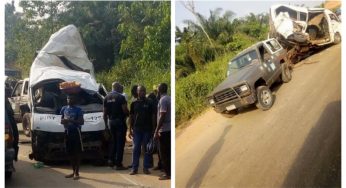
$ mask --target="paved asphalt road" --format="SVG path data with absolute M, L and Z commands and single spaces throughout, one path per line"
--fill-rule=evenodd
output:
M 295 66 L 293 73 L 293 79 L 287 84 L 279 85 L 274 88 L 276 99 L 274 106 L 269 111 L 262 111 L 253 107 L 247 108 L 233 118 L 226 118 L 209 109 L 191 122 L 186 128 L 177 131 L 176 142 L 176 187 L 341 187 L 341 44 L 328 48 L 304 60 Z
M 28 155 L 31 151 L 31 147 L 30 138 L 25 137 L 24 135 L 20 135 L 20 140 L 19 161 L 15 163 L 16 172 L 15 172 L 10 180 L 6 180 L 5 187 L 40 187 L 44 188 L 53 187 L 81 187 L 85 188 L 98 187 L 102 188 L 113 187 L 170 187 L 171 181 L 169 180 L 162 181 L 158 180 L 159 176 L 162 172 L 151 170 L 152 174 L 148 175 L 143 174 L 141 165 L 142 165 L 143 158 L 141 157 L 140 161 L 139 174 L 133 176 L 129 175 L 130 170 L 121 171 L 117 171 L 105 166 L 94 166 L 89 162 L 85 162 L 81 165 L 80 172 L 81 179 L 77 181 L 70 179 L 66 179 L 64 176 L 71 173 L 71 168 L 68 163 L 63 164 L 45 165 L 43 168 L 37 169 L 32 165 L 37 161 L 31 161 L 28 157 Z M 131 148 L 127 146 L 131 143 L 129 141 L 125 149 L 124 160 L 124 165 L 129 165 L 131 162 Z M 157 165 L 157 158 L 155 154 L 154 159 Z M 21 123 L 17 125 L 21 130 Z

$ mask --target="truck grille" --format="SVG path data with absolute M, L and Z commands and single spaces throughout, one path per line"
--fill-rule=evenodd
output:
M 236 91 L 239 95 L 240 91 L 240 88 L 238 87 L 234 89 L 236 90 L 235 91 L 233 89 L 229 88 L 224 90 L 220 92 L 215 94 L 214 96 L 215 98 L 215 102 L 218 103 L 222 103 L 233 100 L 237 98 L 237 94 L 235 92 Z

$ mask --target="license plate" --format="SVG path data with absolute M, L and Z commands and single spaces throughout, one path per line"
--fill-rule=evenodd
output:
M 226 107 L 226 110 L 230 111 L 236 109 L 236 107 L 233 103 L 232 105 Z

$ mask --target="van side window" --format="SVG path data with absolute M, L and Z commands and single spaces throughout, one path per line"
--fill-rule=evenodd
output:
M 308 14 L 301 12 L 300 13 L 300 19 L 298 20 L 302 21 L 306 21 L 306 15 Z
M 330 19 L 335 21 L 340 22 L 338 18 L 333 14 L 329 14 Z
M 22 87 L 23 83 L 18 83 L 13 94 L 13 97 L 20 96 L 21 94 Z
M 277 15 L 281 12 L 286 12 L 288 13 L 290 18 L 294 20 L 297 20 L 298 12 L 287 7 L 282 6 L 276 9 L 276 15 Z
M 28 93 L 28 82 L 26 80 L 24 87 L 24 89 L 23 94 L 27 95 Z

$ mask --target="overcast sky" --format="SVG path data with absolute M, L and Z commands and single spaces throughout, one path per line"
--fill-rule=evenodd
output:
M 227 10 L 234 12 L 236 17 L 243 17 L 247 15 L 252 12 L 256 14 L 261 13 L 265 13 L 269 12 L 270 5 L 279 4 L 301 5 L 303 4 L 307 7 L 313 7 L 321 4 L 325 0 L 305 1 L 300 1 L 294 0 L 296 1 L 194 1 L 196 13 L 197 12 L 209 18 L 209 11 L 218 8 L 222 8 L 224 11 Z M 183 22 L 185 20 L 195 20 L 194 16 L 183 6 L 181 1 L 176 1 L 175 6 L 176 4 L 175 24 L 181 28 L 185 25 Z

